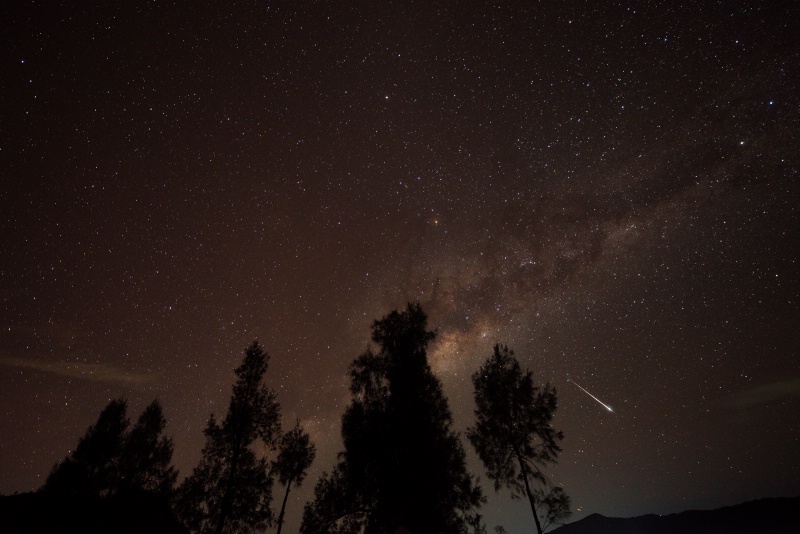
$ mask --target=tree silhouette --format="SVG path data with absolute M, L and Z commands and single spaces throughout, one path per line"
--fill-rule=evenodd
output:
M 156 398 L 144 411 L 126 437 L 121 453 L 119 465 L 121 489 L 131 490 L 140 489 L 160 494 L 166 497 L 171 496 L 177 477 L 177 471 L 170 465 L 174 447 L 172 439 L 162 435 L 166 424 L 161 404 Z
M 324 471 L 314 488 L 315 500 L 305 505 L 300 532 L 304 534 L 343 534 L 360 533 L 370 514 L 372 504 L 369 496 L 355 487 L 350 479 L 345 473 L 347 467 L 345 462 L 338 462 L 331 474 Z
M 235 370 L 236 378 L 226 418 L 219 425 L 212 413 L 205 431 L 206 441 L 199 464 L 179 488 L 175 507 L 187 527 L 196 532 L 246 532 L 263 529 L 272 522 L 271 502 L 273 479 L 266 456 L 255 453 L 255 447 L 274 451 L 280 431 L 280 408 L 275 395 L 262 381 L 268 366 L 268 356 L 256 341 L 246 349 L 243 363 Z
M 393 533 L 401 526 L 417 534 L 460 532 L 480 522 L 476 510 L 484 500 L 480 488 L 466 470 L 464 452 L 459 435 L 452 430 L 452 416 L 440 383 L 429 368 L 426 350 L 436 333 L 427 330 L 427 317 L 418 304 L 409 304 L 404 312 L 395 311 L 372 324 L 372 341 L 378 346 L 377 354 L 370 349 L 350 365 L 352 402 L 342 418 L 342 435 L 345 448 L 332 474 L 324 474 L 315 488 L 315 500 L 306 505 L 301 532 L 338 532 Z
M 72 454 L 54 466 L 41 491 L 84 496 L 103 496 L 116 491 L 118 476 L 118 460 L 122 450 L 125 433 L 130 423 L 126 415 L 127 403 L 124 399 L 114 399 L 102 410 L 96 423 L 89 427 Z
M 277 460 L 273 464 L 273 470 L 277 475 L 279 482 L 286 488 L 277 523 L 277 534 L 280 534 L 283 525 L 285 509 L 291 486 L 293 482 L 299 488 L 306 477 L 306 471 L 312 464 L 316 455 L 315 445 L 310 440 L 310 436 L 304 432 L 298 419 L 295 426 L 281 437 L 280 450 Z
M 155 400 L 145 409 L 131 431 L 127 432 L 130 422 L 126 415 L 127 403 L 124 399 L 114 399 L 103 409 L 96 423 L 89 427 L 72 454 L 54 466 L 41 491 L 85 497 L 94 496 L 101 497 L 125 491 L 150 491 L 168 498 L 171 493 L 177 474 L 171 463 L 173 449 L 172 440 L 162 435 L 166 423 L 159 400 Z
M 541 470 L 546 464 L 555 463 L 561 448 L 557 443 L 563 439 L 563 433 L 555 430 L 551 423 L 557 404 L 556 390 L 548 384 L 542 388 L 534 387 L 531 371 L 522 372 L 519 362 L 507 346 L 494 345 L 493 353 L 472 377 L 474 388 L 476 425 L 467 431 L 467 437 L 475 448 L 487 471 L 489 478 L 495 481 L 495 491 L 506 485 L 515 497 L 527 496 L 539 534 L 551 525 L 570 514 L 570 499 L 560 487 L 554 487 Z

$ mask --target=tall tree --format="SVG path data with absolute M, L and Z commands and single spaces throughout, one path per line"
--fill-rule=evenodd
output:
M 377 346 L 377 353 L 370 349 L 352 363 L 350 370 L 352 401 L 342 418 L 342 435 L 345 449 L 340 456 L 341 460 L 331 475 L 324 474 L 315 488 L 315 501 L 306 505 L 301 532 L 340 532 L 393 533 L 401 526 L 417 534 L 460 532 L 479 523 L 477 509 L 484 500 L 480 488 L 466 470 L 464 450 L 458 434 L 452 430 L 452 416 L 440 382 L 432 373 L 427 360 L 427 346 L 435 337 L 435 332 L 427 330 L 427 317 L 418 304 L 409 304 L 404 312 L 395 311 L 372 324 L 372 340 Z
M 540 534 L 550 526 L 570 514 L 570 500 L 560 487 L 554 487 L 542 470 L 546 465 L 555 463 L 561 449 L 558 443 L 563 439 L 563 433 L 555 430 L 551 423 L 557 406 L 557 391 L 548 384 L 541 388 L 534 386 L 531 370 L 523 372 L 513 352 L 499 344 L 494 346 L 493 353 L 472 377 L 474 388 L 476 425 L 467 431 L 467 437 L 475 448 L 487 471 L 489 478 L 495 482 L 495 490 L 499 491 L 502 486 L 509 488 L 515 497 L 527 496 L 538 532 Z
M 285 494 L 277 522 L 277 534 L 281 532 L 283 524 L 286 505 L 292 484 L 300 487 L 306 476 L 306 472 L 313 462 L 316 455 L 316 449 L 309 436 L 302 428 L 298 419 L 295 426 L 281 437 L 280 450 L 277 460 L 273 464 L 273 471 L 277 474 L 279 482 L 285 486 Z
M 160 402 L 156 399 L 148 405 L 124 440 L 119 463 L 120 479 L 120 488 L 129 490 L 140 489 L 170 497 L 177 479 L 177 471 L 170 465 L 174 447 L 172 438 L 163 435 L 166 422 Z
M 236 378 L 226 418 L 219 425 L 212 413 L 205 431 L 206 441 L 199 464 L 179 488 L 176 506 L 182 519 L 191 530 L 199 532 L 247 532 L 266 528 L 272 521 L 271 503 L 273 479 L 267 457 L 256 452 L 256 447 L 269 451 L 275 450 L 280 433 L 280 409 L 275 393 L 264 384 L 263 379 L 267 369 L 269 357 L 256 341 L 245 350 L 244 362 L 235 370 Z

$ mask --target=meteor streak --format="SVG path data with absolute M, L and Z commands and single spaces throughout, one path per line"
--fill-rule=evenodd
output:
M 612 408 L 608 405 L 604 403 L 599 399 L 574 381 L 570 379 L 567 379 L 581 389 L 584 392 L 604 407 L 610 412 L 614 413 L 613 412 Z

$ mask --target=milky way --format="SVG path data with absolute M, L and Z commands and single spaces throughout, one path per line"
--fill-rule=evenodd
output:
M 11 2 L 0 7 L 4 36 L 0 131 L 2 250 L 0 258 L 0 492 L 35 490 L 111 398 L 125 396 L 136 413 L 155 397 L 162 398 L 182 477 L 199 459 L 207 415 L 224 411 L 241 351 L 257 337 L 272 355 L 268 381 L 278 392 L 286 422 L 301 417 L 320 450 L 307 483 L 289 499 L 288 526 L 295 529 L 318 474 L 332 467 L 340 447 L 339 422 L 348 398 L 346 366 L 368 346 L 370 322 L 409 301 L 420 301 L 438 335 L 428 357 L 450 400 L 458 430 L 472 424 L 471 376 L 498 342 L 508 344 L 538 381 L 557 387 L 560 405 L 553 423 L 567 436 L 553 477 L 572 497 L 576 519 L 593 512 L 620 516 L 722 506 L 753 498 L 800 494 L 799 440 L 800 238 L 798 10 L 743 2 L 676 7 L 672 1 L 610 5 L 398 2 L 356 4 L 169 4 L 81 6 Z M 530 531 L 530 515 L 523 504 L 485 484 L 490 500 L 483 512 L 490 528 L 501 523 L 510 533 Z M 567 381 L 573 377 L 599 391 L 615 412 L 607 414 Z M 487 478 L 467 441 L 471 472 Z

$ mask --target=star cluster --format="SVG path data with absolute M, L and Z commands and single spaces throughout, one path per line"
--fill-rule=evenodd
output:
M 295 529 L 316 477 L 332 466 L 340 446 L 339 422 L 348 398 L 346 367 L 367 346 L 371 321 L 410 301 L 420 301 L 438 335 L 428 359 L 443 382 L 460 431 L 472 423 L 472 375 L 497 342 L 508 343 L 539 381 L 557 386 L 560 403 L 555 423 L 567 435 L 554 478 L 572 496 L 576 519 L 591 512 L 622 516 L 721 506 L 760 497 L 800 493 L 799 439 L 800 239 L 800 55 L 797 8 L 748 2 L 692 3 L 362 2 L 260 2 L 215 4 L 114 2 L 93 6 L 63 2 L 8 2 L 0 8 L 5 39 L 0 104 L 0 236 L 0 492 L 35 490 L 111 398 L 127 396 L 133 412 L 159 396 L 176 443 L 175 464 L 185 476 L 198 460 L 207 416 L 224 412 L 241 351 L 257 337 L 272 355 L 268 381 L 278 392 L 285 419 L 301 418 L 320 450 L 306 486 L 291 497 L 288 522 Z M 529 530 L 525 506 L 487 485 L 486 521 L 517 533 Z M 568 381 L 575 380 L 615 409 L 610 414 Z M 472 473 L 484 473 L 466 441 Z

